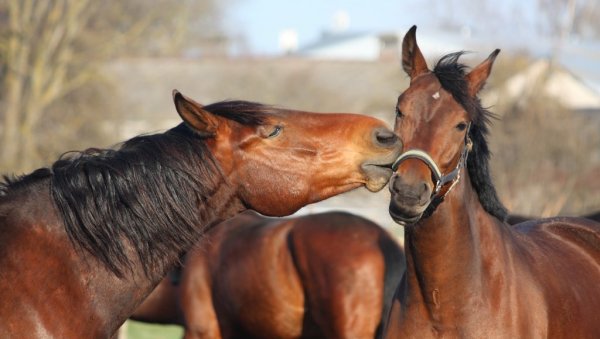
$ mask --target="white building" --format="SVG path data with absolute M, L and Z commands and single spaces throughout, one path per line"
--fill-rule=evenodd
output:
M 600 43 L 576 41 L 564 44 L 556 58 L 558 65 L 550 75 L 550 65 L 547 59 L 554 51 L 551 42 L 541 40 L 531 41 L 527 38 L 507 40 L 506 38 L 485 36 L 478 35 L 466 27 L 461 28 L 435 29 L 418 28 L 417 38 L 420 48 L 431 67 L 442 56 L 452 52 L 463 51 L 467 52 L 463 58 L 468 65 L 483 60 L 496 48 L 501 48 L 505 53 L 513 51 L 526 52 L 533 58 L 538 60 L 523 72 L 512 77 L 504 87 L 509 95 L 523 95 L 542 79 L 546 81 L 544 88 L 545 94 L 559 99 L 565 107 L 575 110 L 596 113 L 600 112 Z M 314 59 L 341 60 L 375 61 L 384 59 L 400 63 L 401 57 L 401 44 L 404 32 L 379 34 L 373 33 L 325 32 L 318 41 L 299 48 L 293 55 Z M 488 98 L 498 94 L 490 93 Z
M 557 65 L 551 68 L 550 62 L 545 59 L 539 59 L 533 63 L 523 71 L 510 77 L 500 88 L 489 92 L 486 96 L 486 100 L 491 103 L 497 102 L 500 96 L 505 96 L 512 99 L 516 99 L 520 97 L 529 97 L 541 93 L 545 96 L 554 98 L 565 107 L 573 111 L 590 112 L 600 112 L 600 93 L 593 87 L 588 85 L 573 73 L 564 67 Z
M 320 40 L 299 49 L 295 55 L 305 57 L 318 59 L 341 60 L 359 60 L 370 61 L 391 58 L 398 59 L 400 51 L 398 35 L 394 34 L 351 33 L 339 32 L 341 33 L 324 33 Z

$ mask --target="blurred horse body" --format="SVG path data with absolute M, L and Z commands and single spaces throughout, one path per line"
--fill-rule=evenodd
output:
M 187 338 L 373 338 L 380 329 L 382 320 L 388 312 L 395 287 L 399 283 L 404 267 L 402 250 L 386 231 L 369 220 L 343 212 L 333 212 L 281 219 L 269 218 L 248 212 L 219 225 L 186 256 L 179 285 L 175 286 L 171 278 L 166 278 L 130 318 L 147 322 L 180 324 L 185 326 Z

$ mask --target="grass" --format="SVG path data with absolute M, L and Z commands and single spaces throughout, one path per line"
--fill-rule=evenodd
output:
M 166 325 L 148 324 L 130 320 L 126 322 L 126 337 L 120 337 L 124 339 L 178 339 L 182 338 L 184 332 L 182 326 L 172 325 Z

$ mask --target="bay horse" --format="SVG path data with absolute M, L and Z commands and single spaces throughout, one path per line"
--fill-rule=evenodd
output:
M 402 49 L 402 66 L 410 78 L 410 86 L 398 97 L 395 130 L 404 144 L 403 154 L 394 164 L 395 172 L 390 181 L 391 198 L 389 212 L 393 219 L 405 228 L 405 251 L 407 268 L 394 298 L 392 311 L 385 331 L 388 338 L 597 338 L 600 334 L 600 224 L 589 219 L 560 217 L 528 221 L 511 227 L 504 221 L 507 214 L 492 184 L 488 161 L 490 155 L 486 139 L 491 113 L 482 107 L 477 95 L 487 79 L 499 50 L 495 50 L 486 60 L 469 71 L 458 60 L 462 53 L 454 53 L 441 58 L 431 72 L 416 42 L 416 27 L 413 26 L 404 38 Z
M 184 122 L 164 133 L 139 136 L 127 141 L 117 150 L 92 149 L 62 157 L 51 166 L 20 177 L 6 178 L 0 189 L 0 337 L 106 338 L 111 336 L 160 281 L 165 273 L 202 234 L 219 222 L 247 209 L 254 209 L 264 214 L 280 216 L 290 214 L 305 205 L 363 185 L 374 191 L 386 185 L 391 169 L 386 168 L 400 152 L 401 146 L 396 136 L 379 119 L 353 114 L 321 114 L 276 108 L 246 101 L 229 101 L 203 106 L 174 90 L 173 96 L 175 107 Z
M 531 220 L 531 219 L 535 219 L 534 217 L 516 214 L 509 214 L 506 221 L 510 224 L 515 224 Z M 596 211 L 596 212 L 589 213 L 581 216 L 577 216 L 579 217 L 592 220 L 599 222 L 600 222 L 600 211 Z
M 184 325 L 186 339 L 251 338 L 374 338 L 390 308 L 393 294 L 404 270 L 403 251 L 387 231 L 365 218 L 344 212 L 330 212 L 290 218 L 268 218 L 248 211 L 226 221 L 208 233 L 186 257 L 181 270 L 181 280 L 177 283 L 170 277 L 166 277 L 130 318 L 146 322 Z

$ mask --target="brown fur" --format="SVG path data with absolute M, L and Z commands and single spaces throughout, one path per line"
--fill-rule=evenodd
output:
M 390 183 L 391 192 L 390 213 L 399 222 L 412 221 L 406 224 L 405 242 L 407 270 L 397 290 L 392 311 L 386 329 L 386 338 L 595 338 L 600 332 L 600 294 L 597 289 L 600 282 L 600 224 L 588 219 L 576 218 L 554 218 L 528 221 L 511 227 L 502 220 L 503 209 L 493 193 L 490 180 L 485 179 L 485 158 L 469 157 L 468 171 L 463 168 L 460 179 L 429 217 L 421 218 L 419 214 L 428 207 L 432 184 L 430 169 L 418 159 L 410 159 L 400 164 Z M 396 119 L 395 130 L 403 141 L 406 149 L 418 148 L 426 152 L 440 165 L 443 173 L 454 168 L 463 148 L 466 130 L 459 127 L 466 122 L 473 122 L 482 110 L 474 96 L 490 73 L 497 51 L 466 75 L 459 66 L 455 82 L 463 82 L 463 93 L 456 93 L 442 83 L 435 72 L 426 71 L 411 79 L 411 86 L 399 97 L 398 108 L 404 114 Z M 485 140 L 472 135 L 474 151 L 483 148 Z M 404 38 L 411 40 L 407 45 L 418 49 L 414 33 Z M 418 193 L 425 199 L 408 201 L 407 196 L 413 196 Z M 431 98 L 437 91 L 439 95 L 437 100 Z M 440 194 L 450 190 L 448 184 Z M 476 106 L 470 107 L 463 102 L 469 102 Z
M 168 276 L 138 309 L 131 318 L 147 322 L 174 323 L 186 326 L 185 338 L 373 338 L 381 325 L 382 313 L 387 313 L 393 292 L 401 277 L 404 267 L 402 250 L 386 231 L 364 218 L 341 212 L 330 212 L 286 219 L 265 218 L 253 213 L 245 213 L 220 225 L 214 230 L 186 257 L 180 284 L 176 286 Z
M 45 337 L 72 338 L 106 338 L 111 336 L 160 281 L 166 271 L 201 235 L 219 222 L 247 209 L 254 209 L 265 214 L 281 216 L 289 214 L 307 204 L 365 185 L 373 190 L 382 188 L 392 171 L 379 166 L 389 166 L 402 146 L 384 123 L 371 117 L 349 114 L 322 114 L 270 108 L 246 102 L 203 107 L 175 91 L 174 104 L 186 123 L 163 134 L 134 138 L 115 151 L 90 151 L 68 159 L 61 159 L 50 169 L 43 169 L 0 186 L 0 338 Z M 283 130 L 274 136 L 275 126 L 282 126 Z

